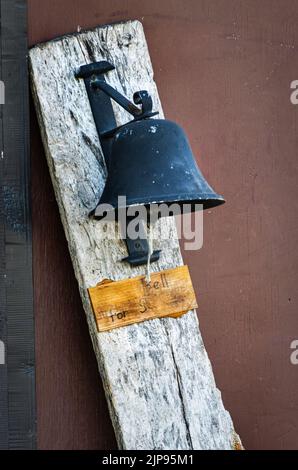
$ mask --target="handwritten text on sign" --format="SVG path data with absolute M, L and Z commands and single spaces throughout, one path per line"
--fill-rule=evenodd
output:
M 94 287 L 88 289 L 99 332 L 105 331 L 134 323 L 136 323 L 155 318 L 165 317 L 169 316 L 176 317 L 180 316 L 197 307 L 195 295 L 187 266 L 182 266 L 177 268 L 151 274 L 151 280 L 148 284 L 144 275 L 131 279 L 127 279 L 119 281 L 112 281 L 106 280 Z

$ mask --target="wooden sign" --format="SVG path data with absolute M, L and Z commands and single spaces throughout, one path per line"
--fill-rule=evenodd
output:
M 130 279 L 115 281 L 105 280 L 95 287 L 88 289 L 92 305 L 96 320 L 98 331 L 100 332 L 155 318 L 166 317 L 178 317 L 197 307 L 197 304 L 188 268 L 187 266 L 182 266 L 176 268 L 151 274 L 151 280 L 148 284 L 145 276 L 140 276 Z

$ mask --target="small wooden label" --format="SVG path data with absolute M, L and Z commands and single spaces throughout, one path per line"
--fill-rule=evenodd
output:
M 88 289 L 97 325 L 98 331 L 101 332 L 135 323 L 142 322 L 149 319 L 165 317 L 178 317 L 197 307 L 197 303 L 188 268 L 187 266 L 182 266 L 177 268 L 151 274 L 151 282 L 148 284 L 145 276 L 139 276 L 135 278 L 118 281 L 105 280 L 96 286 Z

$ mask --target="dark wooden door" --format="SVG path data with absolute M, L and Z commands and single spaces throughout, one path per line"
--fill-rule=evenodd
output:
M 189 264 L 199 301 L 199 318 L 204 339 L 225 404 L 230 411 L 246 448 L 255 449 L 298 449 L 297 425 L 298 421 L 298 367 L 290 364 L 290 342 L 298 337 L 297 309 L 298 305 L 298 169 L 297 150 L 298 110 L 290 101 L 290 82 L 298 78 L 297 60 L 298 40 L 298 3 L 294 0 L 150 0 L 29 0 L 29 40 L 31 45 L 83 28 L 137 17 L 144 25 L 160 94 L 167 117 L 178 122 L 186 129 L 200 166 L 209 182 L 227 198 L 227 205 L 204 215 L 204 246 L 199 252 L 185 252 L 185 261 Z M 115 442 L 78 292 L 47 169 L 34 113 L 32 108 L 31 134 L 34 269 L 36 332 L 38 448 L 73 449 L 115 447 Z

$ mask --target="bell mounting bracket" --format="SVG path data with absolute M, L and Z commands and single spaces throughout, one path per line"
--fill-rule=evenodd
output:
M 138 236 L 135 240 L 126 235 L 126 243 L 129 255 L 121 261 L 128 263 L 133 266 L 137 266 L 147 264 L 148 260 L 148 254 L 149 248 L 147 239 L 146 235 L 145 224 L 142 222 L 140 222 L 138 228 Z M 154 262 L 159 260 L 161 250 L 155 250 L 151 255 L 150 259 L 150 263 Z M 129 217 L 128 222 L 131 220 Z
M 108 171 L 109 169 L 111 149 L 113 136 L 121 126 L 117 127 L 111 99 L 112 99 L 134 117 L 131 122 L 152 117 L 159 112 L 152 112 L 153 103 L 152 99 L 148 92 L 144 90 L 138 91 L 133 94 L 133 103 L 107 83 L 105 79 L 105 74 L 115 69 L 113 65 L 107 61 L 100 61 L 81 66 L 75 73 L 76 79 L 84 79 L 86 89 L 95 123 Z M 125 239 L 129 256 L 123 259 L 122 262 L 127 262 L 134 266 L 146 264 L 149 256 L 149 246 L 142 224 L 139 228 L 139 237 L 136 239 L 132 239 L 127 235 Z M 150 263 L 159 260 L 160 250 L 153 252 L 150 258 Z

